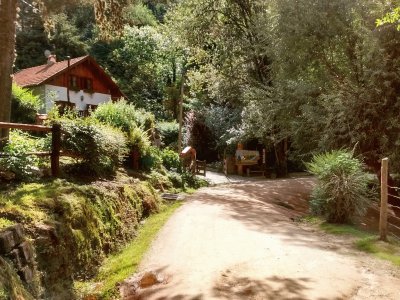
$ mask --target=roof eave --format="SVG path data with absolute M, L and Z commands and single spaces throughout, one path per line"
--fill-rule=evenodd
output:
M 61 70 L 37 84 L 38 86 L 41 85 L 45 84 L 49 81 L 60 75 L 65 72 L 70 68 L 84 62 L 85 61 L 91 56 L 87 55 L 83 57 L 81 57 L 83 58 L 77 61 L 72 64 L 71 64 L 65 68 Z

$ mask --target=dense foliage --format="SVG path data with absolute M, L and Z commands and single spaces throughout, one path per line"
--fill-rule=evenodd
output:
M 32 180 L 40 175 L 39 167 L 43 165 L 43 160 L 36 156 L 29 153 L 43 151 L 49 151 L 49 139 L 35 138 L 27 134 L 17 130 L 14 131 L 11 131 L 9 140 L 3 149 L 3 153 L 6 157 L 0 157 L 0 172 L 3 171 L 11 172 L 16 179 L 21 180 Z
M 367 165 L 375 171 L 379 170 L 378 160 L 385 154 L 399 161 L 397 150 L 389 146 L 397 144 L 400 138 L 395 115 L 398 115 L 399 75 L 395 70 L 399 65 L 399 33 L 394 26 L 376 27 L 376 20 L 393 8 L 389 4 L 375 1 L 352 1 L 336 0 L 328 2 L 322 0 L 278 1 L 257 0 L 253 1 L 234 1 L 186 0 L 180 2 L 167 16 L 167 23 L 175 32 L 183 46 L 190 49 L 188 59 L 191 63 L 188 78 L 190 89 L 190 106 L 199 120 L 205 107 L 241 111 L 241 116 L 225 132 L 228 143 L 253 138 L 261 140 L 274 153 L 277 166 L 285 168 L 287 159 L 309 160 L 314 153 L 342 147 L 352 147 L 358 142 L 357 153 L 365 155 Z M 205 122 L 209 130 L 217 132 L 212 126 L 213 122 Z
M 136 109 L 133 105 L 129 104 L 122 100 L 115 102 L 109 102 L 101 105 L 92 113 L 92 117 L 104 124 L 120 129 L 127 135 L 129 148 L 133 149 L 137 149 L 140 153 L 145 154 L 147 153 L 151 143 L 150 142 L 149 137 L 154 128 L 154 124 L 155 120 L 153 115 L 141 109 Z
M 119 130 L 114 128 L 103 125 L 97 124 L 90 119 L 83 119 L 81 120 L 66 120 L 61 123 L 64 133 L 62 141 L 62 149 L 74 156 L 78 157 L 79 161 L 78 167 L 83 172 L 96 175 L 106 175 L 113 174 L 121 164 L 127 152 L 127 143 L 125 135 Z
M 73 1 L 63 6 L 44 0 L 49 15 L 35 14 L 30 7 L 22 3 L 20 29 L 17 35 L 17 68 L 38 64 L 43 58 L 43 48 L 48 47 L 62 58 L 89 53 L 97 59 L 117 81 L 127 96 L 127 101 L 152 111 L 157 117 L 171 121 L 178 119 L 178 102 L 183 93 L 186 122 L 186 143 L 195 143 L 204 157 L 214 160 L 225 148 L 238 142 L 256 138 L 270 149 L 281 175 L 286 173 L 287 160 L 309 161 L 313 154 L 343 147 L 351 148 L 358 142 L 357 154 L 365 156 L 365 163 L 377 173 L 379 169 L 378 159 L 385 155 L 396 161 L 400 161 L 400 153 L 394 145 L 400 144 L 400 138 L 397 117 L 400 113 L 399 96 L 400 33 L 397 29 L 399 8 L 397 3 L 369 0 L 365 1 L 325 0 L 301 0 L 294 2 L 289 0 L 221 1 L 204 0 L 162 1 L 124 1 L 109 6 L 110 0 L 103 0 L 96 3 Z M 166 146 L 172 145 L 172 131 L 161 125 L 160 130 Z M 110 30 L 116 31 L 113 37 L 104 38 Z M 104 25 L 109 21 L 115 22 L 108 28 Z M 196 131 L 202 138 L 196 138 Z
M 160 153 L 164 167 L 168 170 L 175 169 L 175 170 L 179 170 L 181 166 L 181 164 L 179 156 L 176 152 L 168 148 L 164 148 Z
M 165 147 L 170 147 L 175 148 L 177 144 L 178 137 L 179 131 L 179 124 L 175 121 L 171 121 L 173 122 L 159 122 L 156 124 L 156 128 L 158 131 L 161 138 L 162 142 Z
M 102 104 L 92 113 L 92 117 L 104 123 L 114 127 L 120 129 L 125 132 L 129 132 L 133 129 L 137 127 L 142 127 L 148 129 L 154 128 L 154 117 L 152 114 L 145 111 L 141 109 L 139 109 L 123 100 L 115 102 L 109 102 Z
M 377 25 L 380 26 L 384 25 L 385 24 L 392 24 L 396 25 L 398 31 L 399 29 L 400 31 L 400 7 L 395 7 L 392 11 L 388 12 L 382 19 L 378 19 L 377 21 Z
M 312 199 L 310 203 L 312 211 L 316 214 L 322 215 L 326 217 L 328 222 L 341 223 L 353 221 L 355 217 L 363 216 L 370 204 L 371 194 L 369 187 L 370 177 L 364 170 L 363 164 L 356 158 L 354 158 L 352 153 L 347 151 L 339 150 L 317 155 L 313 159 L 307 166 L 309 171 L 317 177 L 318 181 L 316 186 L 312 194 Z
M 12 89 L 11 118 L 11 122 L 20 123 L 31 124 L 35 123 L 37 113 L 42 107 L 43 103 L 39 96 L 35 95 L 28 89 L 22 88 L 13 83 Z

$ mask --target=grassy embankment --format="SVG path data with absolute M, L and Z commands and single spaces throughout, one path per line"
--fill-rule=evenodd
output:
M 175 203 L 163 206 L 160 213 L 150 216 L 140 228 L 137 237 L 132 241 L 120 252 L 107 258 L 100 269 L 99 273 L 93 281 L 87 282 L 77 282 L 76 285 L 78 292 L 82 296 L 90 294 L 94 296 L 101 296 L 102 299 L 109 299 L 117 294 L 116 284 L 123 281 L 136 272 L 138 266 L 144 255 L 150 247 L 151 243 L 157 234 L 173 213 L 182 205 L 179 201 Z
M 342 234 L 349 235 L 353 236 L 357 238 L 354 244 L 355 248 L 361 251 L 369 253 L 381 259 L 387 260 L 400 267 L 400 241 L 390 237 L 388 242 L 383 242 L 379 240 L 376 234 L 360 230 L 353 226 L 347 225 L 340 225 L 324 223 L 319 227 L 328 233 L 335 234 Z
M 158 194 L 150 184 L 133 179 L 127 178 L 117 181 L 102 181 L 85 184 L 72 183 L 65 180 L 54 180 L 16 185 L 5 190 L 0 193 L 0 227 L 4 228 L 15 223 L 20 223 L 24 226 L 27 236 L 32 242 L 35 249 L 38 269 L 43 275 L 43 289 L 45 298 L 52 298 L 58 295 L 60 299 L 74 298 L 72 278 L 84 279 L 91 278 L 97 273 L 99 265 L 107 256 L 118 251 L 130 242 L 137 235 L 141 220 L 159 211 L 161 200 Z M 8 282 L 0 280 L 0 287 L 10 286 Z M 10 293 L 11 289 L 7 288 L 6 292 Z
M 313 217 L 307 217 L 302 219 L 304 221 L 313 224 L 318 225 L 320 229 L 330 234 L 341 235 L 347 235 L 351 236 L 355 238 L 354 245 L 355 248 L 361 251 L 372 254 L 374 256 L 391 262 L 395 265 L 400 267 L 400 241 L 390 237 L 388 242 L 383 242 L 379 240 L 377 234 L 359 229 L 355 226 L 351 225 L 346 225 L 332 224 L 324 222 L 321 219 Z

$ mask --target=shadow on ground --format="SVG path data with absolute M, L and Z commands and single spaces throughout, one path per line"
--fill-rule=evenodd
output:
M 222 277 L 214 286 L 212 289 L 212 296 L 216 299 L 229 299 L 236 300 L 240 299 L 267 300 L 305 300 L 310 299 L 305 296 L 304 292 L 309 289 L 306 284 L 310 282 L 310 278 L 289 278 L 277 276 L 269 277 L 261 280 L 244 277 L 229 275 L 224 275 L 227 277 Z M 203 294 L 191 295 L 187 295 L 179 294 L 155 298 L 153 297 L 165 287 L 161 285 L 147 290 L 143 290 L 140 295 L 131 299 L 140 300 L 150 299 L 157 300 L 208 300 Z M 344 298 L 338 297 L 334 298 L 318 298 L 318 300 L 339 300 Z
M 327 239 L 321 239 L 320 235 L 325 234 L 311 229 L 306 231 L 303 226 L 299 226 L 298 220 L 302 217 L 309 214 L 309 207 L 308 203 L 311 191 L 315 184 L 315 179 L 308 177 L 306 178 L 287 179 L 268 181 L 250 182 L 225 186 L 215 187 L 211 189 L 205 189 L 195 194 L 189 201 L 197 201 L 210 205 L 214 205 L 223 207 L 225 212 L 232 218 L 237 220 L 252 230 L 274 235 L 280 235 L 283 240 L 287 240 L 291 243 L 295 245 L 310 247 L 314 247 L 326 250 L 339 251 L 342 245 L 334 245 Z M 335 237 L 339 239 L 347 237 Z
M 298 225 L 297 218 L 308 214 L 308 199 L 315 182 L 312 177 L 282 180 L 249 182 L 203 189 L 188 199 L 189 204 L 194 201 L 223 208 L 224 213 L 243 224 L 252 230 L 270 235 L 280 235 L 280 239 L 287 241 L 294 245 L 310 247 L 338 252 L 339 246 L 334 245 L 312 231 L 306 230 Z M 247 299 L 262 300 L 273 299 L 278 300 L 289 299 L 306 300 L 307 291 L 311 282 L 311 278 L 292 278 L 277 276 L 265 278 L 251 278 L 239 274 L 223 273 L 214 281 L 212 289 L 212 296 L 216 299 Z M 142 291 L 135 299 L 176 300 L 207 300 L 204 294 L 180 294 L 164 296 L 156 296 L 172 287 L 167 285 L 159 285 Z M 336 300 L 342 298 L 320 298 L 317 300 Z M 173 282 L 177 287 L 180 282 Z

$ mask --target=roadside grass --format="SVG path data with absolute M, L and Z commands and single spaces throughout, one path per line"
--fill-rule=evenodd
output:
M 319 225 L 319 226 L 322 230 L 326 232 L 331 234 L 342 235 L 350 235 L 358 238 L 362 238 L 362 239 L 375 237 L 372 233 L 365 231 L 363 231 L 359 229 L 354 226 L 350 225 L 334 224 L 324 222 Z
M 387 260 L 400 267 L 400 242 L 393 239 L 389 239 L 389 242 L 385 242 L 379 241 L 374 235 L 373 237 L 369 237 L 361 239 L 356 241 L 355 245 L 357 249 L 371 254 L 381 259 Z
M 400 266 L 400 241 L 390 237 L 387 243 L 379 240 L 377 234 L 359 229 L 353 225 L 347 225 L 326 223 L 320 218 L 312 216 L 306 216 L 301 219 L 301 221 L 311 224 L 319 226 L 320 229 L 330 234 L 341 235 L 347 235 L 355 237 L 354 247 L 359 250 L 374 255 L 372 256 L 392 262 L 395 266 Z
M 92 282 L 76 282 L 76 288 L 79 294 L 85 296 L 90 295 L 99 296 L 103 299 L 111 299 L 119 293 L 116 288 L 116 284 L 126 279 L 135 273 L 139 264 L 150 246 L 152 241 L 163 226 L 170 217 L 182 204 L 181 202 L 175 202 L 175 203 L 163 206 L 159 214 L 155 214 L 147 218 L 143 226 L 139 229 L 137 237 L 120 252 L 107 258 L 103 263 L 98 275 Z

